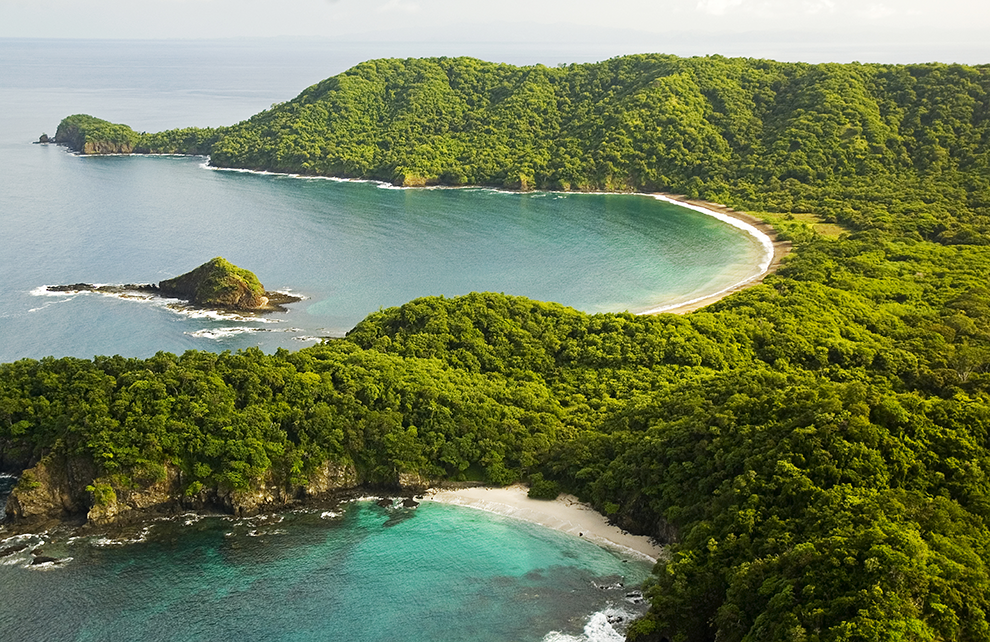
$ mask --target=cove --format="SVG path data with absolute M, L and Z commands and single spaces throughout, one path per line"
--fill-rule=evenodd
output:
M 0 625 L 8 638 L 22 640 L 275 640 L 298 641 L 337 639 L 359 642 L 385 639 L 395 635 L 409 641 L 614 640 L 624 627 L 607 625 L 606 615 L 626 622 L 645 611 L 645 605 L 626 596 L 645 579 L 651 566 L 577 538 L 517 520 L 467 508 L 429 503 L 414 509 L 383 509 L 369 501 L 349 503 L 334 511 L 304 511 L 246 519 L 189 516 L 153 523 L 128 542 L 93 536 L 52 543 L 41 535 L 17 539 L 67 560 L 58 566 L 32 567 L 27 549 L 0 560 L 0 583 L 6 587 Z
M 301 348 L 325 337 L 340 336 L 371 312 L 424 296 L 454 296 L 474 291 L 495 291 L 568 305 L 587 312 L 640 311 L 713 293 L 759 272 L 764 251 L 757 239 L 717 219 L 646 196 L 613 194 L 510 193 L 486 189 L 398 189 L 371 183 L 209 170 L 199 157 L 77 157 L 57 147 L 34 147 L 34 182 L 59 185 L 71 199 L 29 198 L 24 214 L 3 219 L 1 232 L 13 242 L 0 267 L 13 291 L 0 300 L 0 335 L 4 361 L 23 357 L 115 355 L 146 357 L 158 351 Z M 253 318 L 176 311 L 161 304 L 89 294 L 57 295 L 42 292 L 44 285 L 84 281 L 105 283 L 154 282 L 182 273 L 218 254 L 253 271 L 269 289 L 287 288 L 306 299 L 286 313 Z

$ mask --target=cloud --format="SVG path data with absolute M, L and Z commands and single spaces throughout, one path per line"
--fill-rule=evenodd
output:
M 860 16 L 869 19 L 882 19 L 896 14 L 898 12 L 883 4 L 870 4 L 865 9 L 858 12 Z M 918 15 L 919 12 L 913 10 L 912 15 Z
M 699 0 L 697 8 L 704 13 L 718 16 L 725 15 L 727 11 L 743 4 L 743 0 Z
M 377 13 L 401 13 L 412 14 L 419 13 L 420 7 L 417 3 L 406 0 L 390 0 L 377 9 Z

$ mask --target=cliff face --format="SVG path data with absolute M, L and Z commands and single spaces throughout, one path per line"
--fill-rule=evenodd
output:
M 181 474 L 177 467 L 166 465 L 164 477 L 130 487 L 122 487 L 112 484 L 108 479 L 95 479 L 87 486 L 90 503 L 86 518 L 87 523 L 100 526 L 107 525 L 135 517 L 142 511 L 166 512 L 179 507 L 181 496 Z
M 280 483 L 270 474 L 247 490 L 205 488 L 189 496 L 183 491 L 188 484 L 177 467 L 166 464 L 164 476 L 154 480 L 135 480 L 125 486 L 105 477 L 96 477 L 95 467 L 87 460 L 51 456 L 24 472 L 17 486 L 8 498 L 6 521 L 14 525 L 33 528 L 58 522 L 75 521 L 97 526 L 106 526 L 138 521 L 152 514 L 169 514 L 186 510 L 216 510 L 238 516 L 250 516 L 265 510 L 275 510 L 294 505 L 307 498 L 317 499 L 341 490 L 353 489 L 359 485 L 357 472 L 352 463 L 326 462 L 313 473 L 306 486 L 290 486 Z
M 258 485 L 248 491 L 210 491 L 201 499 L 219 506 L 229 513 L 241 517 L 254 515 L 262 511 L 276 509 L 287 506 L 305 498 L 318 498 L 336 491 L 356 488 L 359 484 L 357 472 L 352 464 L 340 464 L 332 462 L 327 462 L 310 477 L 308 486 L 287 487 L 276 482 L 270 474 Z
M 115 142 L 98 140 L 96 141 L 86 141 L 81 148 L 80 152 L 87 155 L 108 154 L 128 154 L 133 153 L 134 149 L 133 145 L 129 141 Z
M 159 283 L 159 289 L 162 294 L 184 298 L 198 306 L 230 308 L 241 310 L 262 310 L 268 307 L 269 300 L 263 287 L 255 275 L 249 271 L 236 267 L 221 257 L 217 257 L 185 274 Z
M 64 145 L 77 152 L 84 154 L 109 154 L 132 153 L 141 136 L 126 125 L 116 124 L 84 114 L 77 114 L 64 119 L 59 125 L 54 138 L 54 142 Z
M 8 499 L 6 507 L 6 520 L 13 522 L 43 523 L 78 518 L 88 511 L 91 499 L 85 488 L 95 476 L 95 466 L 86 459 L 49 456 L 22 474 L 20 480 Z

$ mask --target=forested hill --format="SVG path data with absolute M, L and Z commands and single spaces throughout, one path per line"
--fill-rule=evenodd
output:
M 495 294 L 423 299 L 370 315 L 343 339 L 294 353 L 160 354 L 145 360 L 119 358 L 24 360 L 0 366 L 0 463 L 75 462 L 70 472 L 90 483 L 77 502 L 93 516 L 120 511 L 134 494 L 167 481 L 175 505 L 264 492 L 293 497 L 321 484 L 330 469 L 367 483 L 394 484 L 402 478 L 551 482 L 580 495 L 623 526 L 670 541 L 670 558 L 658 564 L 649 593 L 652 609 L 629 633 L 641 641 L 974 641 L 990 639 L 990 201 L 988 161 L 988 69 L 956 66 L 802 65 L 746 60 L 633 56 L 593 65 L 523 69 L 465 59 L 371 61 L 308 89 L 299 97 L 230 128 L 142 134 L 88 117 L 70 117 L 59 132 L 83 145 L 130 145 L 134 151 L 210 151 L 215 164 L 393 180 L 553 187 L 669 190 L 706 197 L 757 212 L 820 212 L 843 222 L 852 233 L 825 239 L 786 215 L 772 216 L 796 250 L 766 281 L 687 316 L 585 315 L 562 306 Z M 45 485 L 27 473 L 14 493 L 27 501 Z
M 209 153 L 216 166 L 377 179 L 403 184 L 493 185 L 524 189 L 670 191 L 754 210 L 822 212 L 854 226 L 877 214 L 890 224 L 901 214 L 922 215 L 922 207 L 948 189 L 950 201 L 964 201 L 990 186 L 990 68 L 953 65 L 804 64 L 717 57 L 681 58 L 664 55 L 634 55 L 596 63 L 557 67 L 517 67 L 466 58 L 372 60 L 310 87 L 296 97 L 229 128 L 141 134 L 90 124 L 92 152 L 123 144 L 132 151 Z M 892 211 L 876 207 L 890 192 L 911 192 Z M 84 149 L 87 137 L 65 123 L 62 139 Z M 939 215 L 925 212 L 928 227 L 938 228 Z

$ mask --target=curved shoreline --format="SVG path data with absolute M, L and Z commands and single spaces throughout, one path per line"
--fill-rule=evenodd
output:
M 724 222 L 745 232 L 756 239 L 764 249 L 764 255 L 759 264 L 759 272 L 723 289 L 680 303 L 662 304 L 634 314 L 641 315 L 653 315 L 662 313 L 685 314 L 716 302 L 736 292 L 761 282 L 766 276 L 775 272 L 781 261 L 791 250 L 791 243 L 778 240 L 776 228 L 758 218 L 720 204 L 668 193 L 624 192 L 586 192 L 538 190 L 547 193 L 572 195 L 589 194 L 644 196 L 689 209 Z M 208 155 L 200 167 L 210 170 L 295 178 L 307 180 L 327 180 L 333 182 L 373 183 L 382 189 L 412 190 L 461 189 L 483 189 L 506 194 L 522 194 L 527 192 L 482 185 L 449 186 L 443 185 L 413 186 L 398 186 L 383 180 L 297 174 L 293 173 L 211 166 Z
M 730 295 L 761 282 L 769 275 L 775 272 L 783 259 L 791 250 L 791 242 L 779 240 L 776 229 L 772 226 L 759 218 L 716 203 L 665 193 L 649 194 L 659 200 L 687 208 L 718 219 L 753 236 L 763 247 L 765 254 L 758 273 L 724 289 L 685 302 L 655 307 L 636 314 L 647 315 L 664 313 L 685 314 L 714 303 Z
M 555 501 L 528 498 L 528 489 L 520 483 L 507 487 L 474 486 L 454 489 L 431 488 L 424 495 L 424 500 L 476 509 L 518 519 L 585 539 L 597 545 L 622 552 L 653 563 L 664 556 L 665 549 L 653 543 L 649 537 L 632 535 L 609 523 L 606 517 L 572 495 L 561 495 Z
M 634 313 L 638 315 L 653 315 L 662 313 L 685 314 L 709 305 L 745 288 L 758 283 L 777 269 L 781 260 L 791 249 L 790 243 L 778 241 L 775 228 L 756 217 L 734 210 L 723 205 L 668 193 L 624 192 L 581 192 L 542 190 L 547 193 L 562 194 L 591 194 L 644 196 L 686 208 L 720 220 L 745 232 L 756 239 L 764 249 L 765 254 L 759 265 L 760 272 L 739 282 L 717 291 L 684 302 L 659 305 Z M 507 194 L 524 194 L 520 191 L 481 185 L 450 186 L 442 185 L 412 186 L 398 186 L 383 180 L 299 174 L 295 173 L 213 166 L 208 155 L 119 153 L 115 154 L 72 154 L 81 157 L 124 156 L 147 156 L 201 158 L 205 159 L 199 167 L 213 171 L 222 171 L 294 178 L 308 180 L 325 180 L 337 182 L 373 183 L 384 189 L 484 189 Z

